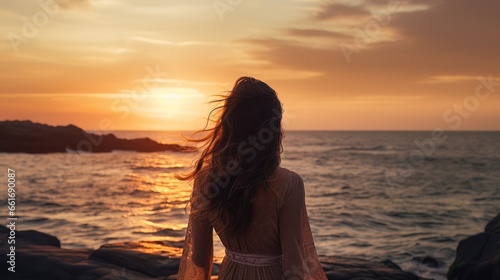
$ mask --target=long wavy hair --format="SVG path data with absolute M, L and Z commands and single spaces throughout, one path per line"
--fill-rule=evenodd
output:
M 182 180 L 194 180 L 195 184 L 190 200 L 191 210 L 213 221 L 220 217 L 225 227 L 233 234 L 243 234 L 251 223 L 253 210 L 252 201 L 258 188 L 267 187 L 270 179 L 279 165 L 281 160 L 283 131 L 281 124 L 283 110 L 282 105 L 273 89 L 262 81 L 249 77 L 241 77 L 236 82 L 230 94 L 212 102 L 223 102 L 223 105 L 212 110 L 208 117 L 205 129 L 199 131 L 194 135 L 203 135 L 198 138 L 192 138 L 188 140 L 200 144 L 203 149 L 199 158 L 195 163 L 194 170 L 188 174 L 176 176 Z M 207 128 L 210 121 L 214 122 L 213 128 Z M 210 117 L 217 112 L 215 120 Z

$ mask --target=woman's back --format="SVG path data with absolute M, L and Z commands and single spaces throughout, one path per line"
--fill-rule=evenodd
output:
M 279 237 L 279 229 L 278 225 L 279 217 L 279 209 L 283 203 L 283 195 L 290 182 L 291 172 L 283 168 L 278 168 L 273 176 L 274 178 L 269 183 L 268 189 L 261 185 L 258 190 L 253 201 L 253 218 L 246 231 L 240 236 L 232 235 L 228 230 L 224 230 L 224 223 L 220 218 L 216 219 L 213 224 L 214 228 L 226 249 L 237 252 L 252 254 L 277 255 L 281 255 L 281 249 Z
M 246 231 L 240 235 L 234 235 L 230 233 L 222 220 L 214 215 L 211 224 L 219 236 L 226 250 L 226 256 L 223 261 L 219 274 L 219 279 L 253 279 L 274 280 L 286 278 L 297 279 L 326 279 L 318 259 L 310 230 L 304 198 L 304 186 L 301 177 L 296 173 L 284 168 L 279 168 L 271 176 L 268 187 L 260 186 L 253 200 L 253 218 Z M 210 243 L 212 236 L 207 233 L 206 240 L 200 240 L 197 242 Z M 188 271 L 180 271 L 180 275 L 188 275 Z M 200 177 L 206 176 L 206 172 L 201 172 Z M 192 279 L 206 279 L 204 278 L 188 278 Z M 200 183 L 205 180 L 196 180 Z

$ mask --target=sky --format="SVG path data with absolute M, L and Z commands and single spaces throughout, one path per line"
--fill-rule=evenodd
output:
M 500 16 L 500 2 L 496 0 L 467 1 L 463 0 L 364 0 L 336 1 L 302 0 L 190 0 L 3 0 L 0 4 L 0 120 L 28 120 L 55 125 L 74 124 L 88 130 L 195 130 L 203 127 L 216 95 L 226 94 L 239 76 L 250 76 L 263 80 L 276 90 L 285 110 L 284 127 L 291 130 L 500 130 Z

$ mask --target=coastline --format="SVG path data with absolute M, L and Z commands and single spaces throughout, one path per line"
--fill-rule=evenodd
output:
M 2 264 L 0 279 L 13 280 L 18 279 L 29 280 L 56 279 L 90 280 L 94 279 L 103 280 L 123 280 L 127 279 L 144 280 L 175 280 L 180 262 L 179 256 L 182 251 L 183 242 L 167 241 L 144 241 L 113 243 L 108 243 L 101 246 L 96 250 L 88 249 L 73 249 L 61 248 L 61 243 L 57 237 L 35 230 L 28 230 L 16 231 L 2 225 L 0 229 L 0 260 Z M 456 251 L 456 257 L 448 272 L 448 279 L 462 280 L 477 279 L 498 279 L 493 275 L 499 275 L 500 269 L 500 213 L 485 226 L 484 232 L 468 237 L 460 242 Z M 391 280 L 430 280 L 402 270 L 399 266 L 389 260 L 376 262 L 338 256 L 319 257 L 328 279 L 343 280 L 355 279 L 372 280 L 378 279 Z M 213 267 L 213 275 L 211 279 L 218 279 L 219 264 L 215 263 Z M 13 235 L 15 239 L 15 245 L 8 241 Z
M 45 233 L 33 230 L 16 231 L 15 258 L 15 272 L 8 271 L 7 246 L 6 241 L 10 231 L 6 226 L 0 226 L 0 250 L 2 266 L 1 279 L 83 279 L 118 280 L 132 279 L 139 280 L 155 280 L 160 279 L 175 280 L 180 260 L 172 254 L 178 254 L 179 247 L 182 251 L 183 242 L 161 241 L 145 241 L 114 243 L 105 244 L 96 250 L 86 249 L 70 249 L 62 248 L 58 238 Z M 411 273 L 403 271 L 400 267 L 391 261 L 373 262 L 360 259 L 332 256 L 320 258 L 323 267 L 329 279 L 344 280 L 357 278 L 364 279 L 425 280 Z M 217 279 L 219 264 L 214 264 L 212 279 Z

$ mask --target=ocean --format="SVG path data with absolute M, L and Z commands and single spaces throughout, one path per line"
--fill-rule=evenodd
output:
M 339 255 L 374 260 L 390 259 L 404 269 L 429 278 L 444 280 L 447 269 L 452 262 L 459 241 L 469 236 L 483 231 L 485 224 L 500 211 L 500 132 L 443 132 L 437 142 L 432 132 L 398 132 L 290 131 L 285 134 L 282 165 L 301 174 L 306 186 L 306 201 L 311 225 L 318 253 L 325 256 Z M 0 154 L 0 165 L 5 189 L 1 193 L 0 218 L 7 218 L 7 168 L 16 170 L 17 230 L 35 229 L 57 236 L 65 248 L 97 248 L 104 243 L 145 240 L 183 240 L 187 221 L 185 207 L 190 191 L 188 183 L 174 179 L 175 173 L 188 171 L 197 154 L 166 152 L 155 153 L 113 152 L 100 154 Z M 116 131 L 115 136 L 126 138 L 149 137 L 160 142 L 181 143 L 180 132 Z M 437 267 L 429 267 L 420 261 L 423 257 L 430 257 L 438 261 Z M 223 246 L 216 242 L 215 253 L 217 261 L 223 256 Z M 180 249 L 172 251 L 173 255 L 180 254 Z

